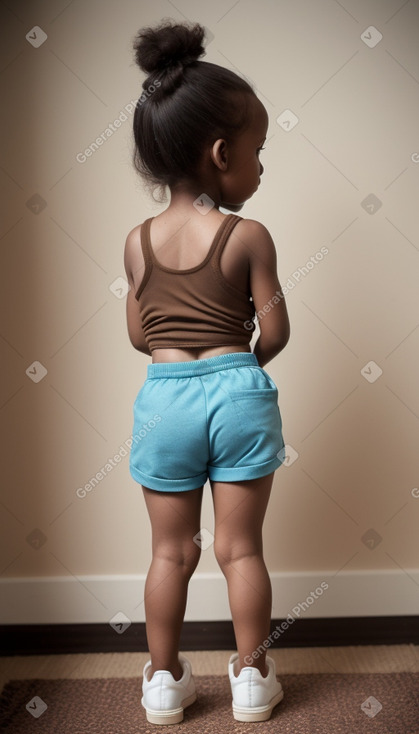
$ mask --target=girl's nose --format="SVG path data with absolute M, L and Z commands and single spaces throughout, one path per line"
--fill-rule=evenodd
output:
M 261 176 L 264 171 L 264 168 L 261 162 L 260 164 L 260 174 Z

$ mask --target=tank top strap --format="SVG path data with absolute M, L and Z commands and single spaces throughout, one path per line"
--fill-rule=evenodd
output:
M 221 273 L 220 266 L 220 260 L 222 252 L 231 233 L 236 224 L 244 218 L 232 213 L 226 217 L 222 227 L 212 255 L 212 262 L 215 269 Z
M 142 223 L 141 227 L 140 238 L 141 246 L 144 262 L 144 273 L 137 291 L 135 294 L 135 298 L 137 301 L 150 276 L 153 266 L 153 258 L 150 240 L 150 228 L 151 222 L 155 217 L 150 217 Z
M 150 217 L 144 221 L 141 227 L 141 246 L 145 264 L 147 266 L 148 263 L 152 264 L 153 260 L 151 244 L 150 239 L 150 229 L 151 223 L 154 217 Z

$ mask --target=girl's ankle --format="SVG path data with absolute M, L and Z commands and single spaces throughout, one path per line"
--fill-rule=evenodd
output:
M 179 663 L 179 667 L 173 665 L 166 668 L 155 668 L 151 667 L 149 673 L 149 680 L 151 680 L 154 674 L 158 670 L 164 670 L 171 673 L 175 681 L 179 681 L 183 675 L 183 670 L 181 665 Z
M 266 663 L 265 664 L 261 664 L 257 666 L 255 665 L 249 666 L 245 664 L 241 666 L 239 660 L 236 660 L 233 670 L 236 677 L 240 674 L 241 670 L 245 667 L 253 667 L 258 670 L 261 674 L 263 678 L 267 677 L 269 673 L 269 669 Z

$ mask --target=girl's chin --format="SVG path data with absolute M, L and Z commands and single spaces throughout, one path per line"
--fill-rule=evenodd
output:
M 221 208 L 225 209 L 232 212 L 236 212 L 240 211 L 243 207 L 245 202 L 238 204 L 232 204 L 224 202 L 221 202 L 220 207 Z

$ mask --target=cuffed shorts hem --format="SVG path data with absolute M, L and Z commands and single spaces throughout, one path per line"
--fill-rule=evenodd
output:
M 182 479 L 165 479 L 149 476 L 140 471 L 136 467 L 130 466 L 131 477 L 144 486 L 156 490 L 174 492 L 188 491 L 196 489 L 204 485 L 207 479 L 206 473 L 193 477 Z
M 194 477 L 182 479 L 165 479 L 148 476 L 133 466 L 130 466 L 130 472 L 132 477 L 138 482 L 147 487 L 158 491 L 177 492 L 194 490 L 204 485 L 208 478 L 214 481 L 229 482 L 236 482 L 260 478 L 274 471 L 284 462 L 277 457 L 271 460 L 258 465 L 228 468 L 208 465 L 208 474 L 203 473 Z
M 277 469 L 283 462 L 277 456 L 274 459 L 260 464 L 248 466 L 228 468 L 213 466 L 208 466 L 209 478 L 214 481 L 231 482 L 241 481 L 259 478 L 271 473 Z

